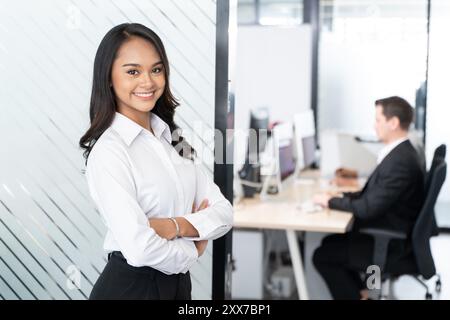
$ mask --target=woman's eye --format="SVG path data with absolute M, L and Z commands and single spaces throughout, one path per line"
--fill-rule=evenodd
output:
M 157 74 L 158 74 L 162 72 L 162 67 L 156 67 L 152 69 L 152 73 Z
M 128 70 L 127 73 L 131 75 L 137 75 L 138 73 L 138 71 L 133 69 L 132 70 Z

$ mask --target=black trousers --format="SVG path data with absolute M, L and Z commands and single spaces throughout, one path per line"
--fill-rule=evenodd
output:
M 109 260 L 100 276 L 92 289 L 89 300 L 126 300 L 130 299 L 135 300 L 191 300 L 191 281 L 189 272 L 182 274 L 167 275 L 159 271 L 149 267 L 134 267 L 128 264 L 120 252 L 115 252 L 109 255 Z
M 321 246 L 314 252 L 313 259 L 314 265 L 325 281 L 333 298 L 340 300 L 356 300 L 361 298 L 360 291 L 366 287 L 364 282 L 362 273 L 366 271 L 367 267 L 372 264 L 373 246 L 373 238 L 367 235 L 356 233 L 348 233 L 329 236 L 323 239 Z

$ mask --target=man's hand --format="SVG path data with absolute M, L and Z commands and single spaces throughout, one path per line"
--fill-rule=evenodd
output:
M 340 178 L 350 178 L 357 179 L 358 177 L 358 173 L 356 170 L 345 168 L 338 168 L 335 172 L 335 177 Z
M 338 187 L 359 187 L 359 182 L 357 178 L 350 178 L 340 177 L 338 176 L 331 180 L 331 184 L 334 185 L 336 185 Z
M 319 205 L 325 208 L 328 208 L 328 204 L 329 200 L 333 197 L 330 194 L 326 193 L 322 193 L 314 195 L 313 200 L 314 203 Z
M 202 256 L 207 247 L 208 243 L 208 240 L 202 240 L 198 241 L 194 241 L 194 243 L 197 249 L 198 253 L 198 257 Z M 204 199 L 200 204 L 198 208 L 195 208 L 195 206 L 193 203 L 192 209 L 192 213 L 195 213 L 201 210 L 205 209 L 209 206 L 208 199 Z

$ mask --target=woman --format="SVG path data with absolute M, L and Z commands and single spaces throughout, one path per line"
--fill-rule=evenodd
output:
M 175 109 L 178 105 L 170 90 L 169 79 L 169 64 L 162 41 L 153 31 L 142 25 L 125 23 L 115 27 L 107 33 L 100 44 L 95 58 L 90 110 L 90 127 L 80 140 L 87 163 L 86 176 L 91 195 L 104 219 L 107 229 L 104 248 L 108 253 L 108 263 L 91 291 L 90 299 L 191 299 L 191 289 L 189 269 L 205 251 L 208 240 L 216 239 L 230 230 L 232 222 L 232 207 L 217 187 L 199 166 L 194 163 L 194 152 L 178 133 L 178 128 L 174 122 Z

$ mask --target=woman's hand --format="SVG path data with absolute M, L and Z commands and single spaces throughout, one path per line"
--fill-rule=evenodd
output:
M 165 239 L 170 240 L 176 238 L 177 234 L 175 223 L 171 219 L 167 218 L 152 218 L 148 220 L 149 226 L 161 237 Z M 198 232 L 187 220 L 182 217 L 176 217 L 180 230 L 180 236 L 198 236 Z M 201 203 L 197 209 L 193 204 L 192 213 L 194 213 L 204 209 L 209 206 L 208 199 L 204 199 Z
M 176 227 L 174 223 L 171 219 L 165 218 L 153 218 L 149 219 L 149 226 L 161 237 L 165 239 L 170 240 L 174 239 L 176 236 Z
M 202 240 L 198 241 L 194 241 L 194 243 L 197 249 L 198 255 L 198 257 L 202 256 L 207 247 L 208 243 L 208 240 Z
M 194 241 L 194 243 L 197 249 L 198 253 L 198 257 L 202 256 L 207 247 L 208 243 L 208 240 L 202 240 L 198 241 Z M 200 204 L 198 208 L 195 208 L 195 206 L 193 203 L 192 209 L 192 213 L 195 213 L 201 210 L 205 209 L 209 206 L 208 199 L 204 199 Z
M 205 209 L 210 206 L 209 205 L 208 199 L 203 199 L 198 208 L 195 208 L 195 204 L 193 204 L 192 209 L 192 213 L 195 213 L 201 210 Z

